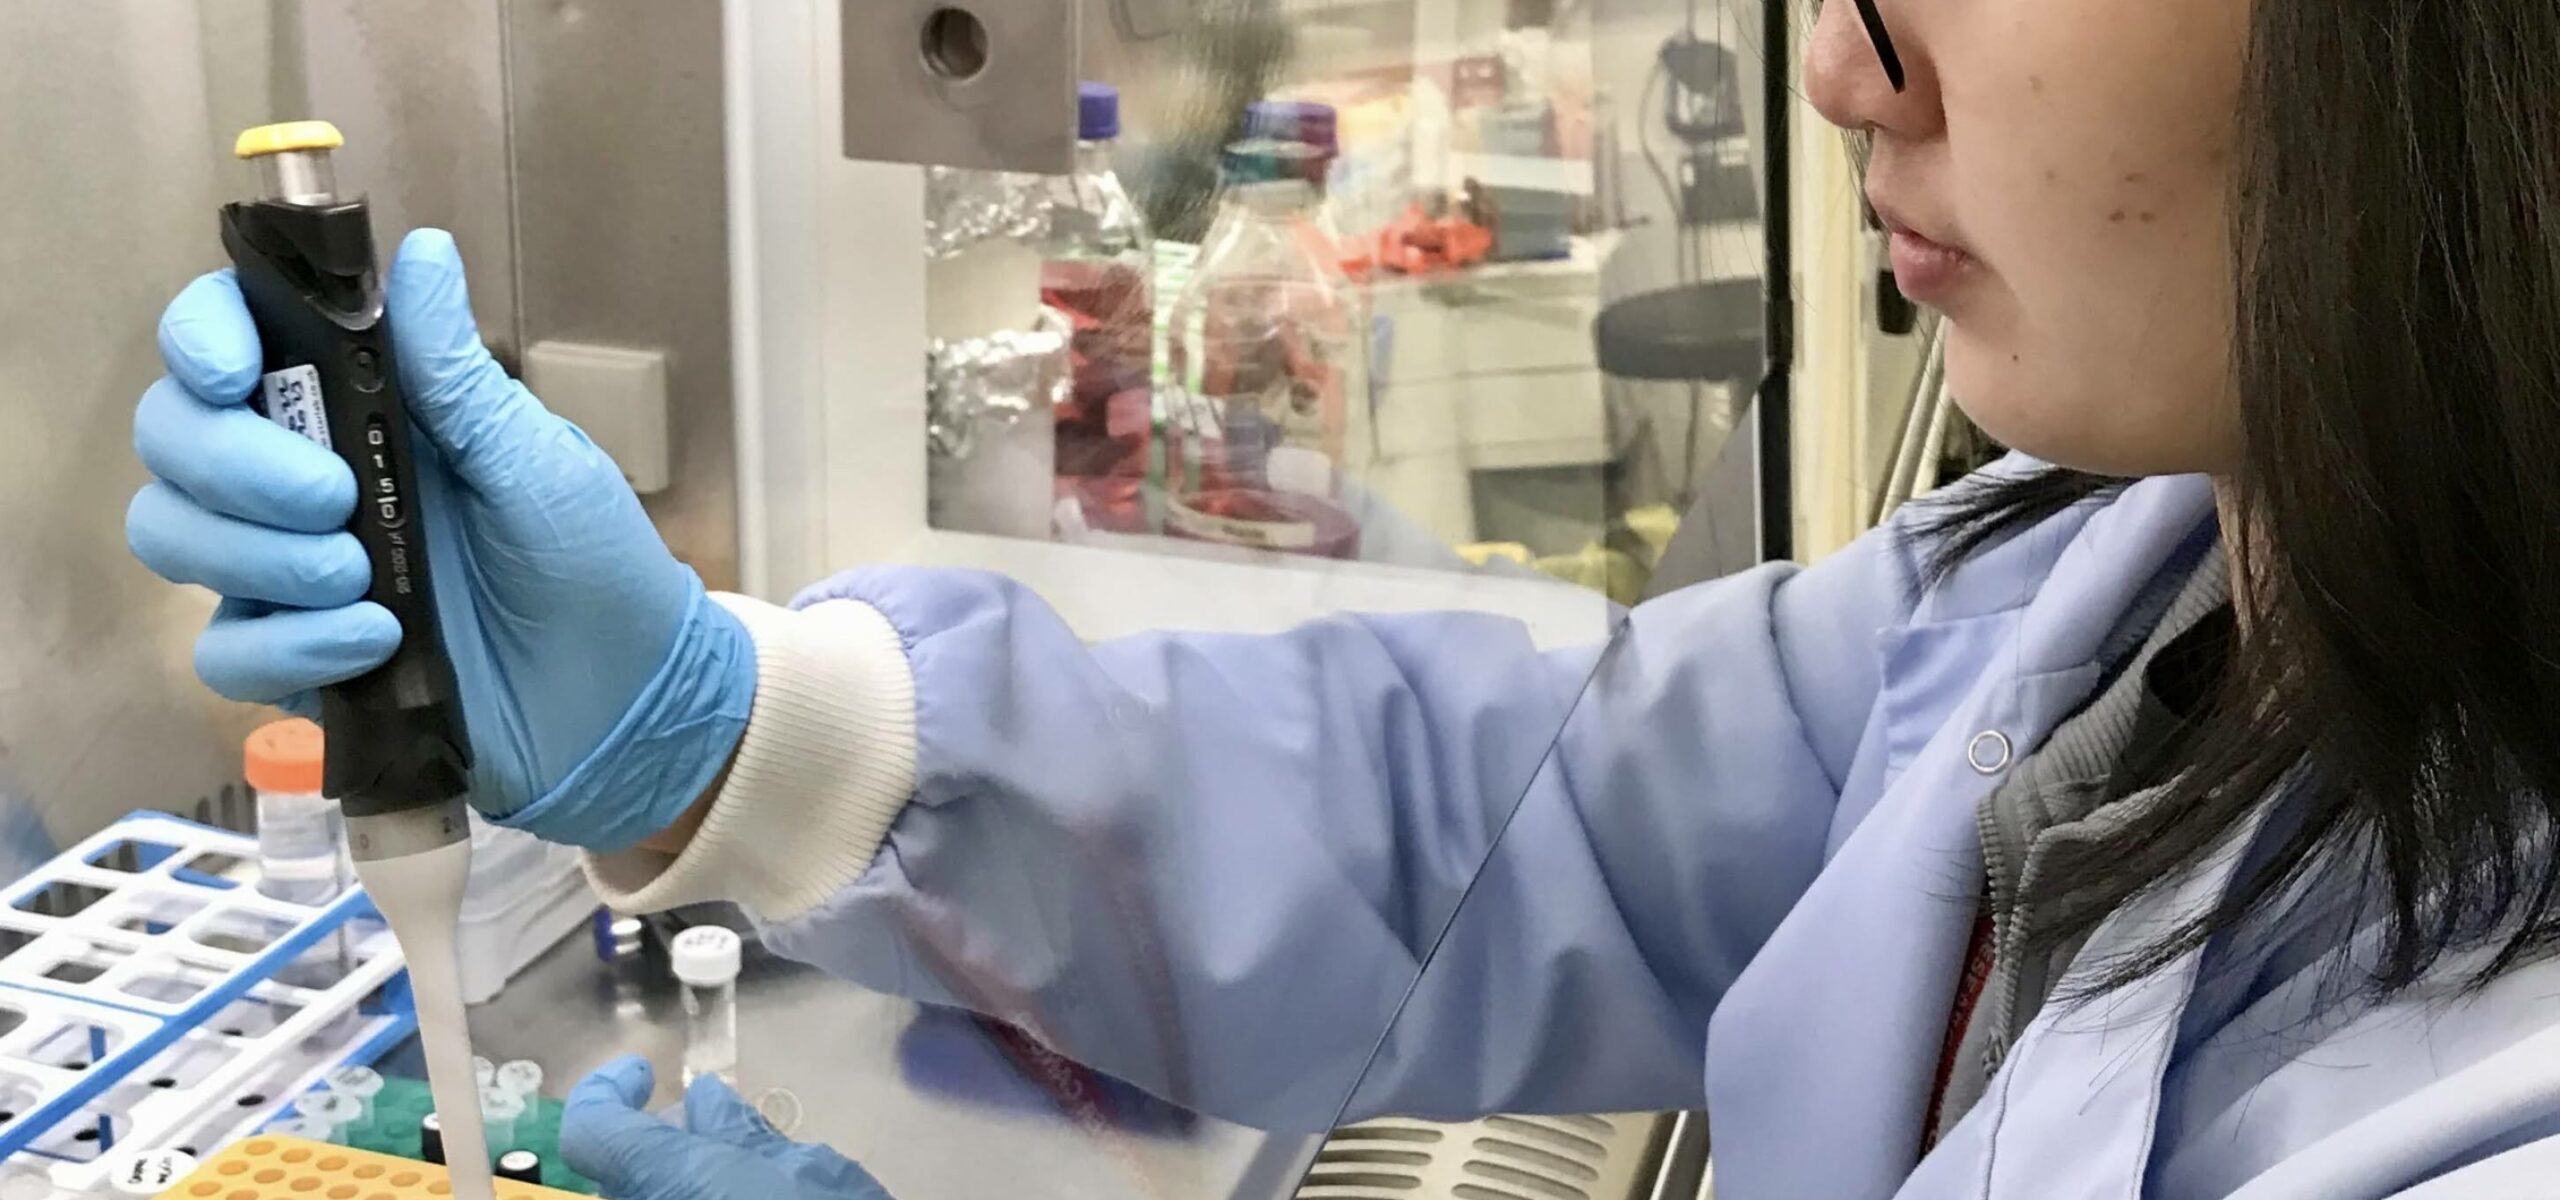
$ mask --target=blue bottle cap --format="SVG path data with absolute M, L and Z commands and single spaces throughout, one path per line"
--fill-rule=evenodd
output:
M 1092 82 L 1078 84 L 1078 139 L 1088 141 L 1112 140 L 1120 133 L 1118 91 L 1110 85 Z
M 1324 178 L 1324 156 L 1312 147 L 1300 143 L 1256 137 L 1233 143 L 1223 148 L 1220 163 L 1223 180 L 1229 186 L 1283 181 L 1318 182 Z

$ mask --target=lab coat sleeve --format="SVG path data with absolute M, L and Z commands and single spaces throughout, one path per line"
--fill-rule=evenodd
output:
M 1773 565 L 1639 607 L 1612 645 L 1542 653 L 1515 622 L 1484 615 L 1338 616 L 1279 635 L 1156 634 L 1086 646 L 1032 593 L 995 575 L 911 568 L 856 570 L 811 590 L 791 612 L 731 598 L 759 643 L 760 695 L 737 760 L 701 834 L 681 857 L 603 856 L 590 869 L 617 906 L 646 909 L 717 894 L 741 900 L 765 922 L 771 945 L 867 987 L 993 1012 L 1088 1063 L 1192 1107 L 1265 1128 L 1323 1129 L 1438 940 L 1438 960 L 1398 1022 L 1357 1108 L 1450 1115 L 1512 1110 L 1611 1111 L 1698 1105 L 1704 1026 L 1717 998 L 1816 873 L 1843 775 L 1874 698 L 1877 631 L 1906 619 L 1916 587 L 1901 535 L 1877 534 L 1809 570 Z M 1522 814 L 1468 894 L 1516 803 Z

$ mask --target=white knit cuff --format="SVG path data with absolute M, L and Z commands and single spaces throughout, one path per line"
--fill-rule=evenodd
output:
M 713 598 L 741 619 L 757 645 L 758 691 L 735 760 L 699 831 L 679 856 L 640 850 L 588 856 L 587 873 L 598 894 L 615 910 L 647 913 L 714 898 L 736 901 L 763 920 L 779 922 L 801 915 L 851 884 L 868 868 L 915 787 L 914 679 L 898 631 L 877 609 L 857 601 L 837 600 L 794 611 L 742 596 L 717 593 Z

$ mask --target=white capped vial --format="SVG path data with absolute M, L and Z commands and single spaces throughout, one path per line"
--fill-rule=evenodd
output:
M 515 1149 L 506 1152 L 498 1157 L 496 1165 L 496 1176 L 501 1179 L 536 1185 L 540 1185 L 542 1161 L 538 1155 L 529 1150 Z
M 539 1095 L 545 1075 L 540 1065 L 529 1060 L 518 1059 L 499 1064 L 495 1076 L 495 1085 L 502 1090 L 507 1091 L 526 1101 L 530 1108 Z
M 673 969 L 681 984 L 687 1029 L 683 1066 L 683 1083 L 688 1087 L 701 1075 L 715 1076 L 735 1087 L 737 1083 L 736 981 L 742 963 L 742 941 L 736 932 L 719 926 L 696 926 L 677 934 L 670 946 Z
M 494 1085 L 480 1089 L 479 1096 L 482 1112 L 487 1147 L 494 1159 L 517 1147 L 518 1125 L 529 1108 L 525 1100 Z
M 494 1062 L 486 1057 L 474 1056 L 472 1062 L 476 1086 L 486 1090 L 494 1085 L 497 1066 Z
M 371 1129 L 376 1102 L 385 1085 L 384 1077 L 373 1069 L 362 1066 L 343 1066 L 329 1072 L 322 1081 L 328 1090 L 351 1097 L 359 1103 L 362 1111 L 352 1125 L 356 1129 Z

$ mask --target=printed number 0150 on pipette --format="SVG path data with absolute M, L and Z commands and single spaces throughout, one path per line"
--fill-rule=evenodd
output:
M 270 418 L 338 454 L 356 474 L 359 500 L 350 525 L 372 564 L 370 598 L 395 614 L 403 634 L 397 653 L 381 668 L 321 691 L 325 792 L 343 806 L 356 872 L 399 941 L 409 968 L 434 1099 L 442 1121 L 454 1196 L 459 1200 L 491 1200 L 494 1194 L 458 983 L 454 936 L 471 854 L 466 799 L 470 758 L 459 691 L 438 623 L 408 415 L 400 390 L 366 202 L 339 196 L 330 155 L 344 140 L 328 122 L 306 121 L 252 128 L 240 135 L 234 152 L 260 165 L 263 196 L 222 207 L 220 233 L 263 347 L 265 371 L 255 403 Z

